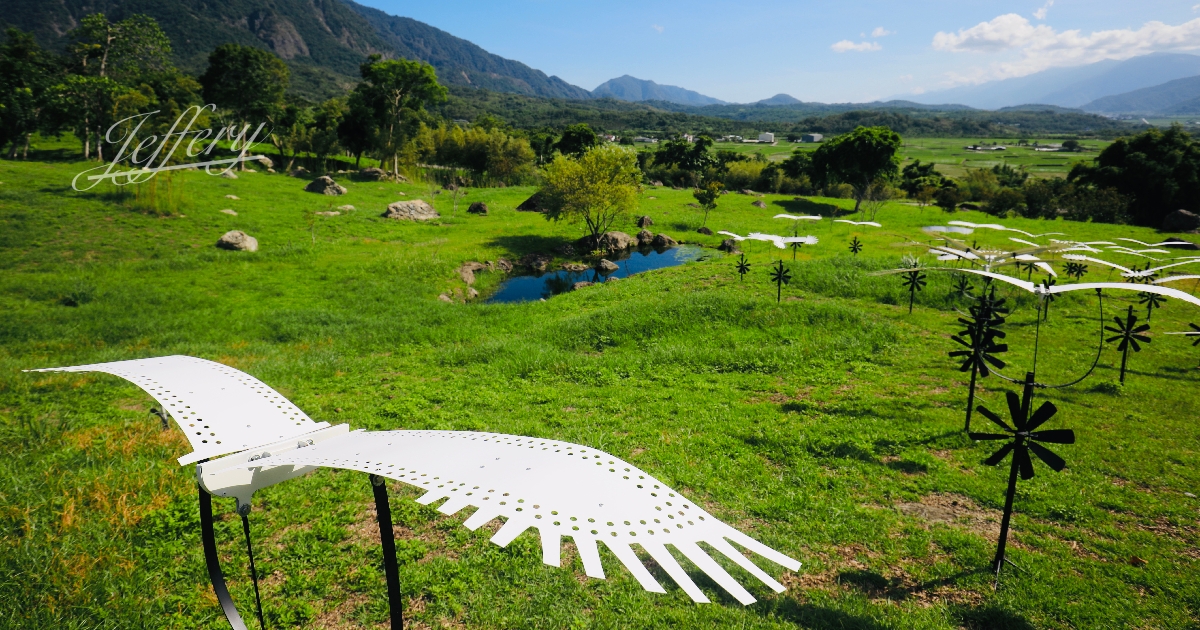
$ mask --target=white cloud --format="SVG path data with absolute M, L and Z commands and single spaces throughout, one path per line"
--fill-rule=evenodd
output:
M 1017 58 L 994 63 L 988 68 L 976 68 L 965 74 L 957 74 L 950 77 L 954 83 L 976 83 L 1031 74 L 1051 67 L 1079 65 L 1106 59 L 1125 59 L 1158 51 L 1200 49 L 1200 18 L 1175 26 L 1156 21 L 1148 22 L 1139 29 L 1115 29 L 1084 34 L 1079 30 L 1058 31 L 1046 24 L 1033 25 L 1025 17 L 1015 14 L 1007 14 L 956 33 L 938 32 L 931 43 L 936 50 L 959 53 L 966 52 L 989 54 L 1009 53 Z
M 1047 0 L 1046 4 L 1039 9 L 1034 12 L 1033 15 L 1037 20 L 1043 20 L 1046 18 L 1048 11 L 1054 4 L 1055 0 Z
M 906 75 L 902 75 L 898 78 L 902 81 L 912 81 L 914 77 L 912 74 L 904 74 Z
M 858 43 L 848 40 L 842 40 L 832 45 L 831 48 L 834 52 L 842 53 L 851 51 L 858 52 L 871 52 L 881 50 L 882 46 L 876 42 L 864 42 Z
M 664 31 L 664 27 L 656 24 L 651 26 L 651 27 L 659 33 L 661 33 Z
M 926 92 L 926 88 L 922 87 L 916 87 L 910 92 L 915 95 L 920 95 L 925 93 Z
M 882 27 L 877 27 L 872 31 L 871 36 L 877 38 L 885 37 L 889 35 L 893 34 L 893 32 L 887 30 Z
M 1193 5 L 1192 9 L 1194 13 L 1195 12 L 1200 11 L 1200 4 L 1196 4 L 1198 5 Z

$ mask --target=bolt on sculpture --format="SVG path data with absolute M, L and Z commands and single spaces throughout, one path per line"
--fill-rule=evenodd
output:
M 1036 430 L 1057 413 L 1057 407 L 1047 400 L 1030 416 L 1034 385 L 1034 374 L 1030 371 L 1026 375 L 1022 396 L 1010 391 L 1006 393 L 1010 417 L 1014 426 L 1010 426 L 997 415 L 982 405 L 977 407 L 979 413 L 1004 430 L 1005 434 L 983 433 L 969 433 L 973 440 L 1011 440 L 982 463 L 994 467 L 1012 453 L 1005 503 L 997 549 L 992 567 L 997 577 L 1007 559 L 1004 554 L 1008 537 L 1018 475 L 1024 480 L 1034 478 L 1034 470 L 1029 450 L 1053 470 L 1060 471 L 1066 466 L 1063 459 L 1037 442 L 1060 444 L 1073 444 L 1075 440 L 1074 431 L 1067 429 Z
M 771 280 L 777 284 L 777 303 L 781 302 L 781 296 L 782 286 L 789 283 L 791 278 L 791 272 L 785 268 L 782 260 L 778 260 L 776 266 L 772 269 L 770 274 Z
M 971 372 L 964 430 L 969 433 L 977 379 L 978 376 L 986 377 L 991 374 L 988 363 L 999 369 L 1003 369 L 1006 363 L 994 355 L 1008 351 L 1008 344 L 997 344 L 996 339 L 1005 339 L 1006 333 L 997 328 L 1005 322 L 1003 315 L 1009 312 L 1003 306 L 1004 298 L 996 298 L 994 285 L 989 296 L 985 294 L 980 297 L 978 304 L 969 308 L 971 319 L 959 318 L 959 322 L 967 326 L 965 330 L 950 338 L 968 349 L 949 352 L 950 358 L 962 358 L 960 372 Z
M 779 593 L 786 588 L 747 558 L 733 543 L 795 571 L 800 563 L 731 528 L 648 473 L 601 450 L 556 440 L 470 431 L 350 431 L 348 426 L 315 421 L 269 386 L 250 375 L 218 363 L 185 356 L 167 357 L 39 370 L 43 372 L 102 372 L 122 377 L 147 391 L 185 434 L 194 451 L 178 459 L 181 465 L 196 463 L 202 539 L 209 580 L 232 629 L 247 628 L 228 591 L 217 551 L 211 496 L 236 498 L 249 553 L 251 500 L 256 491 L 328 466 L 369 474 L 379 522 L 392 629 L 402 628 L 401 591 L 385 477 L 426 491 L 416 502 L 427 505 L 443 500 L 437 511 L 450 516 L 471 505 L 478 509 L 463 523 L 472 531 L 500 517 L 507 519 L 490 541 L 504 547 L 531 527 L 539 531 L 544 564 L 560 566 L 562 536 L 572 537 L 587 577 L 605 578 L 597 544 L 603 542 L 646 590 L 661 593 L 665 591 L 631 546 L 637 544 L 696 602 L 710 601 L 666 547 L 670 545 L 743 605 L 756 599 L 697 544 L 703 542 Z
M 856 256 L 863 250 L 863 246 L 861 242 L 856 235 L 852 240 L 849 245 L 849 250 L 852 254 Z
M 1150 329 L 1150 324 L 1136 325 L 1138 318 L 1133 312 L 1133 306 L 1131 305 L 1124 320 L 1119 317 L 1114 317 L 1117 327 L 1105 327 L 1106 331 L 1118 334 L 1106 340 L 1107 344 L 1120 340 L 1117 350 L 1122 353 L 1122 358 L 1120 370 L 1120 382 L 1124 384 L 1129 351 L 1131 349 L 1135 352 L 1140 352 L 1140 343 L 1151 343 L 1151 338 L 1142 334 Z
M 736 261 L 735 266 L 736 270 L 739 275 L 739 279 L 744 281 L 744 276 L 749 272 L 751 265 L 746 259 L 745 254 L 741 253 L 738 260 Z

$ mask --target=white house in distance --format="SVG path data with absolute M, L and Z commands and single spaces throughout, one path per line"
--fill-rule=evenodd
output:
M 803 134 L 800 139 L 800 142 L 805 143 L 818 143 L 823 141 L 823 134 L 815 133 L 809 133 L 807 134 Z
M 775 142 L 775 138 L 773 133 L 768 132 L 764 132 L 759 135 L 758 140 L 759 143 L 766 143 L 771 144 Z

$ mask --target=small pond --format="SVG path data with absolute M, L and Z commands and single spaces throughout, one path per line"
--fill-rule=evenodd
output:
M 504 303 L 534 301 L 570 291 L 575 283 L 583 281 L 598 283 L 610 278 L 623 278 L 645 271 L 675 266 L 698 259 L 706 254 L 700 247 L 685 245 L 662 250 L 648 248 L 632 249 L 608 259 L 618 265 L 618 269 L 610 273 L 602 273 L 594 269 L 582 271 L 569 271 L 565 270 L 549 271 L 539 274 L 515 276 L 503 282 L 494 294 L 487 299 L 486 303 Z

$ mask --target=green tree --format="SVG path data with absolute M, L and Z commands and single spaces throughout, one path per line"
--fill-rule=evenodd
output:
M 334 98 L 324 102 L 313 112 L 313 117 L 308 136 L 308 149 L 318 161 L 319 168 L 323 172 L 326 167 L 326 157 L 340 150 L 338 128 L 346 112 L 345 100 L 341 98 Z
M 918 159 L 902 168 L 899 188 L 903 190 L 911 197 L 915 198 L 922 189 L 932 186 L 935 190 L 944 186 L 946 178 L 937 171 L 934 163 L 923 163 Z
M 103 161 L 103 141 L 107 133 L 118 121 L 135 114 L 151 102 L 143 93 L 124 87 L 108 77 L 72 75 L 51 89 L 49 106 L 56 123 L 70 128 L 83 145 L 83 159 L 91 159 L 93 142 L 97 159 Z M 121 137 L 119 130 L 112 137 Z
M 439 84 L 434 68 L 427 63 L 402 59 L 380 60 L 380 55 L 373 55 L 359 68 L 363 80 L 355 89 L 374 116 L 376 145 L 382 156 L 391 157 L 393 174 L 399 174 L 399 157 L 406 143 L 420 125 L 420 116 L 427 104 L 445 101 L 447 93 L 446 88 Z
M 0 47 L 0 148 L 9 143 L 8 159 L 15 159 L 19 149 L 28 147 L 29 136 L 49 122 L 46 109 L 50 89 L 59 77 L 59 70 L 52 57 L 42 50 L 32 35 L 14 28 L 7 30 L 4 43 Z
M 797 149 L 793 151 L 792 155 L 781 163 L 781 167 L 786 175 L 794 179 L 800 179 L 803 177 L 811 177 L 812 169 L 812 156 L 811 152 L 801 149 Z
M 355 168 L 359 169 L 362 155 L 372 149 L 377 143 L 375 136 L 377 130 L 374 121 L 374 114 L 362 91 L 354 90 L 347 98 L 347 110 L 337 128 L 340 144 L 355 157 Z
M 702 225 L 706 225 L 708 214 L 717 207 L 717 201 L 725 187 L 718 181 L 710 181 L 706 186 L 693 190 L 693 195 L 704 211 L 704 219 Z
M 298 154 L 308 149 L 312 113 L 311 109 L 298 103 L 287 103 L 279 112 L 275 118 L 270 138 L 280 157 L 280 165 L 284 172 L 291 170 Z
M 1132 137 L 1119 139 L 1100 152 L 1093 165 L 1077 164 L 1068 175 L 1069 181 L 1099 190 L 1111 189 L 1128 200 L 1129 218 L 1134 224 L 1157 227 L 1161 224 L 1166 214 L 1178 209 L 1185 209 L 1193 212 L 1200 211 L 1200 145 L 1177 124 L 1166 130 L 1152 129 Z
M 708 136 L 698 136 L 692 143 L 680 137 L 663 143 L 655 155 L 655 163 L 660 165 L 669 167 L 673 166 L 693 175 L 693 180 L 706 169 L 716 164 L 716 160 L 712 156 L 709 151 L 714 142 Z
M 991 171 L 1001 186 L 1012 188 L 1019 188 L 1023 186 L 1029 178 L 1029 174 L 1023 166 L 1019 168 L 1015 168 L 1008 164 L 999 164 L 992 167 Z
M 136 14 L 119 22 L 111 23 L 103 13 L 96 13 L 82 18 L 79 26 L 70 33 L 70 38 L 75 42 L 68 49 L 78 65 L 80 74 L 110 78 L 118 82 L 131 83 L 144 76 L 173 70 L 170 41 L 154 19 L 142 14 Z
M 902 144 L 900 136 L 887 127 L 859 127 L 850 133 L 838 136 L 824 143 L 814 152 L 812 168 L 815 180 L 828 184 L 840 182 L 850 185 L 854 189 L 855 212 L 859 212 L 863 200 L 870 193 L 871 187 L 878 179 L 888 179 L 898 172 L 897 152 Z
M 208 68 L 200 78 L 204 97 L 208 102 L 226 110 L 229 116 L 244 135 L 253 122 L 275 125 L 278 118 L 284 115 L 285 110 L 282 103 L 290 78 L 289 70 L 280 58 L 270 52 L 256 48 L 237 44 L 225 44 L 210 52 Z M 244 157 L 249 147 L 243 143 L 239 157 Z
M 1019 211 L 1024 203 L 1024 199 L 1021 193 L 1011 188 L 1000 188 L 997 192 L 988 199 L 983 210 L 990 214 L 999 217 L 1004 217 L 1011 211 Z
M 641 176 L 634 151 L 612 144 L 592 148 L 577 158 L 559 154 L 544 170 L 542 192 L 545 197 L 546 216 L 548 220 L 564 220 L 585 223 L 593 247 L 599 239 L 620 216 L 638 209 Z
M 598 137 L 592 129 L 585 123 L 580 123 L 569 126 L 565 129 L 561 137 L 555 144 L 555 148 L 564 155 L 579 156 L 600 143 Z
M 956 186 L 948 185 L 938 190 L 934 195 L 935 204 L 944 211 L 948 213 L 955 212 L 960 204 L 965 200 L 963 195 Z

